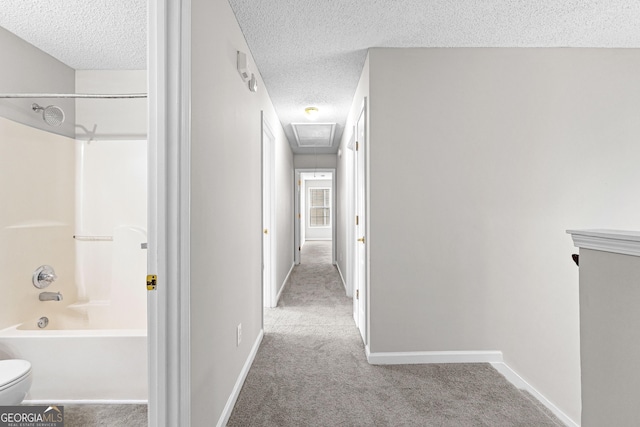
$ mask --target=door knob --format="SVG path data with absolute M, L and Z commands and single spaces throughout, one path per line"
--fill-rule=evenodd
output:
M 358 243 L 359 242 L 365 243 L 365 238 L 364 236 L 362 237 L 357 239 Z

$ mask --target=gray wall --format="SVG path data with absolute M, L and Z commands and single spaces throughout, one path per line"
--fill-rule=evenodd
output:
M 607 425 L 624 426 L 636 426 L 640 424 L 640 392 L 637 387 L 640 382 L 640 370 L 636 368 L 640 356 L 640 313 L 637 308 L 640 301 L 640 287 L 638 281 L 640 274 L 640 257 L 584 249 L 580 249 L 580 293 L 582 392 L 582 427 L 595 427 Z
M 579 325 L 577 272 L 569 257 L 573 249 L 566 228 L 639 229 L 640 194 L 635 187 L 639 181 L 640 83 L 634 70 L 640 69 L 639 50 L 559 49 L 373 49 L 369 51 L 370 93 L 370 198 L 370 351 L 377 352 L 468 350 L 502 350 L 506 363 L 571 419 L 580 421 Z
M 215 424 L 219 418 L 262 327 L 262 284 L 261 141 L 261 110 L 265 111 L 276 140 L 276 187 L 278 208 L 276 212 L 277 282 L 282 282 L 288 266 L 293 264 L 293 160 L 290 148 L 260 76 L 258 93 L 251 93 L 236 71 L 236 50 L 246 52 L 252 71 L 256 69 L 242 33 L 227 1 L 193 0 L 192 5 L 192 36 L 191 199 L 191 418 L 193 426 Z M 243 327 L 243 342 L 236 347 L 236 326 L 241 323 Z M 284 220 L 278 216 L 287 212 L 289 217 Z
M 294 157 L 294 164 L 295 168 L 336 168 L 336 156 L 332 154 L 317 155 L 295 154 Z
M 69 67 L 6 30 L 0 26 L 0 52 L 2 52 L 2 65 L 0 69 L 0 93 L 75 93 L 75 71 Z M 36 98 L 32 99 L 0 99 L 0 116 L 27 125 L 50 132 L 70 137 L 75 137 L 75 101 L 71 99 L 49 99 Z M 43 121 L 41 112 L 37 113 L 30 108 L 33 102 L 45 107 L 52 104 L 60 107 L 64 110 L 66 118 L 64 123 L 58 127 L 51 127 Z

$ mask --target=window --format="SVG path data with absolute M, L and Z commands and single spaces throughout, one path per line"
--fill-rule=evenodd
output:
M 331 208 L 331 193 L 330 188 L 309 188 L 309 227 L 327 227 L 331 225 L 330 220 L 331 216 L 330 212 Z

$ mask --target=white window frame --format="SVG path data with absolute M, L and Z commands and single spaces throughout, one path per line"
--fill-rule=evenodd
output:
M 308 223 L 310 228 L 328 228 L 332 226 L 332 198 L 333 196 L 331 187 L 308 187 L 308 203 L 307 215 Z M 324 208 L 329 209 L 328 218 L 328 223 L 324 225 L 313 225 L 311 219 L 311 210 L 314 208 Z M 328 202 L 328 206 L 312 206 L 312 201 L 311 192 L 314 190 L 327 190 L 329 193 Z

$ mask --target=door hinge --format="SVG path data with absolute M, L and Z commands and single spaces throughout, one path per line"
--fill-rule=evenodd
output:
M 355 225 L 359 225 L 359 217 L 357 214 L 356 217 Z
M 359 142 L 356 141 L 356 151 L 360 150 L 359 149 Z
M 157 275 L 147 275 L 146 280 L 147 290 L 149 291 L 156 290 L 157 286 Z
M 359 299 L 359 289 L 357 289 L 356 292 L 356 299 Z
M 301 186 L 301 180 L 298 181 L 298 186 Z
M 298 213 L 298 219 L 301 219 L 301 215 L 302 214 Z

